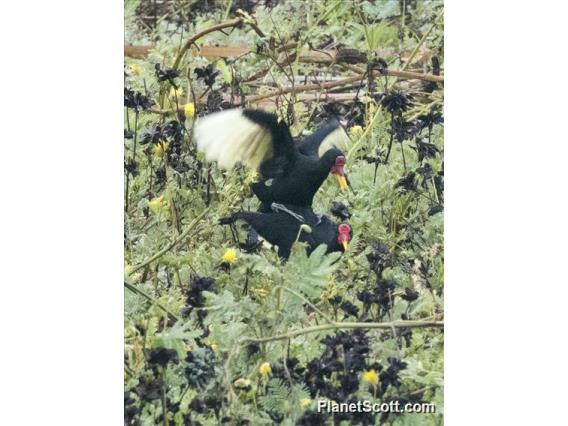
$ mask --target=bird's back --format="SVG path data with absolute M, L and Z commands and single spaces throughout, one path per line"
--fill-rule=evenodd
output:
M 273 179 L 269 186 L 264 182 L 259 182 L 252 185 L 253 191 L 263 204 L 269 205 L 273 202 L 285 204 L 292 204 L 298 206 L 310 206 L 317 191 L 327 177 L 329 170 L 322 168 L 318 157 L 299 155 L 292 168 L 285 174 L 277 178 Z

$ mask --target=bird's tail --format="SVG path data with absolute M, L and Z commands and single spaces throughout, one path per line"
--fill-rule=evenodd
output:
M 241 219 L 246 221 L 251 215 L 254 215 L 254 213 L 248 212 L 236 212 L 229 216 L 220 218 L 218 219 L 218 223 L 221 225 L 229 225 L 234 223 L 238 220 Z
M 236 220 L 237 218 L 233 215 L 230 216 L 221 218 L 218 219 L 218 223 L 221 225 L 228 225 L 233 224 Z

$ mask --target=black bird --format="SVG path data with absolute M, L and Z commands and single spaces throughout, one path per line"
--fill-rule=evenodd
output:
M 271 244 L 278 246 L 278 253 L 281 258 L 288 259 L 293 244 L 297 241 L 308 243 L 307 249 L 308 255 L 321 244 L 327 244 L 327 253 L 346 250 L 352 237 L 352 230 L 350 225 L 346 223 L 335 224 L 326 215 L 316 215 L 311 207 L 283 205 L 274 202 L 271 206 L 273 213 L 245 212 L 238 212 L 228 217 L 219 219 L 219 224 L 231 224 L 238 220 L 242 220 L 246 222 L 263 238 Z
M 348 187 L 344 171 L 345 156 L 341 150 L 346 148 L 348 137 L 339 123 L 335 120 L 328 122 L 313 134 L 307 137 L 300 143 L 296 145 L 287 125 L 274 114 L 260 110 L 248 109 L 232 109 L 215 113 L 198 119 L 195 129 L 195 134 L 198 149 L 205 153 L 207 161 L 216 161 L 221 168 L 227 169 L 240 162 L 247 166 L 260 172 L 261 181 L 252 185 L 253 191 L 263 204 L 261 211 L 269 212 L 272 202 L 307 207 L 311 206 L 315 194 L 330 172 L 336 176 L 342 191 Z

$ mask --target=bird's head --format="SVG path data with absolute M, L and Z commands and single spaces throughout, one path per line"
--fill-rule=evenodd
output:
M 337 241 L 344 251 L 346 251 L 348 247 L 348 243 L 351 241 L 352 235 L 352 230 L 351 226 L 345 223 L 341 223 L 338 227 L 338 234 Z
M 329 167 L 330 172 L 335 175 L 338 181 L 340 188 L 343 190 L 347 189 L 347 182 L 344 169 L 346 161 L 345 155 L 339 150 L 334 148 L 327 151 L 323 156 L 322 161 L 325 165 Z

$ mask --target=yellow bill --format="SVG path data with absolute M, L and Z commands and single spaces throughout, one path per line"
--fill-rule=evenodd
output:
M 348 246 L 348 242 L 346 241 L 344 241 L 341 243 L 345 251 L 347 251 Z
M 341 190 L 346 190 L 348 187 L 347 182 L 345 176 L 341 175 L 336 175 Z

